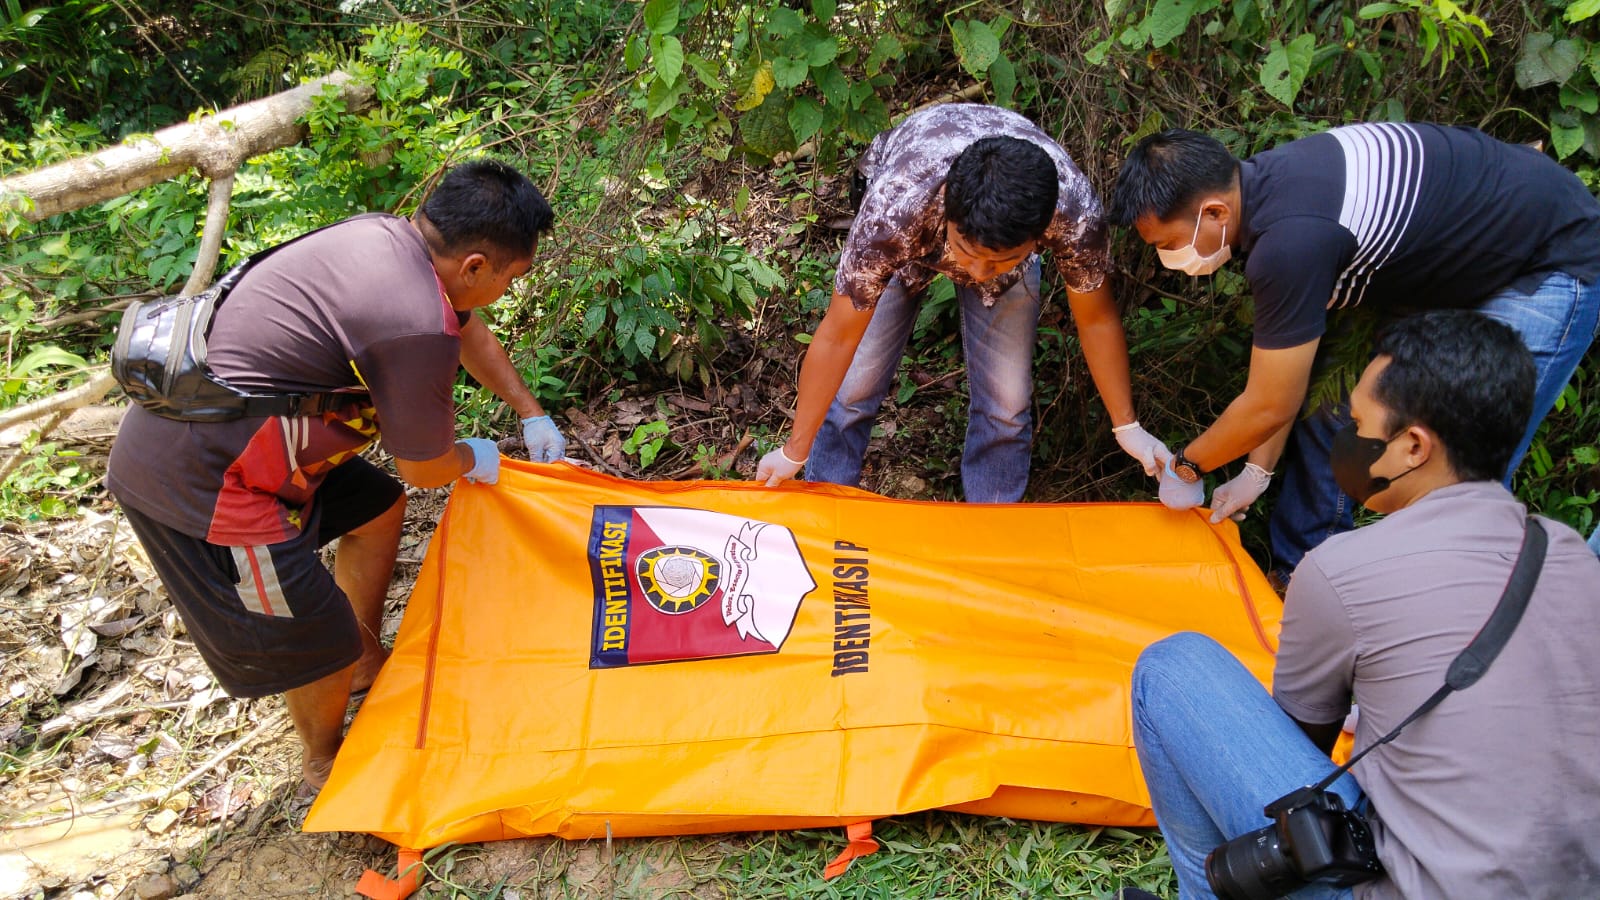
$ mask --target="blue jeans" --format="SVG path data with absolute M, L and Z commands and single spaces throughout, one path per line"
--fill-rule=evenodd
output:
M 1588 547 L 1600 557 L 1600 524 L 1597 524 L 1595 531 L 1592 534 L 1588 541 Z
M 965 499 L 970 502 L 1008 503 L 1020 500 L 1027 486 L 1031 453 L 1032 357 L 1041 305 L 1039 291 L 1040 266 L 1036 256 L 1022 279 L 987 308 L 973 288 L 957 286 L 964 352 L 970 392 L 968 420 L 961 469 Z M 908 296 L 897 276 L 886 286 L 839 390 L 814 441 L 806 471 L 807 480 L 858 486 L 864 457 L 877 414 L 890 387 L 917 316 L 921 298 Z
M 1181 900 L 1214 897 L 1203 869 L 1207 854 L 1225 841 L 1269 825 L 1262 808 L 1292 790 L 1318 782 L 1335 768 L 1326 754 L 1321 753 L 1259 683 L 1227 650 L 1208 636 L 1182 632 L 1149 646 L 1140 656 L 1132 675 L 1132 710 L 1136 750 L 1151 799 L 1178 880 Z M 1350 809 L 1364 803 L 1364 794 L 1348 772 L 1331 786 Z M 1351 897 L 1350 889 L 1317 884 L 1290 895 L 1301 900 Z
M 1507 487 L 1545 416 L 1549 413 L 1600 330 L 1600 281 L 1583 285 L 1567 274 L 1553 273 L 1530 294 L 1506 289 L 1493 296 L 1476 310 L 1513 327 L 1532 352 L 1537 372 L 1533 415 L 1503 477 Z M 1329 464 L 1329 448 L 1334 435 L 1349 421 L 1347 407 L 1342 404 L 1337 409 L 1319 411 L 1295 424 L 1282 468 L 1281 491 L 1272 513 L 1269 531 L 1274 568 L 1286 573 L 1297 566 L 1304 554 L 1330 536 L 1351 529 L 1356 502 L 1338 489 Z M 1599 537 L 1590 543 L 1600 553 Z

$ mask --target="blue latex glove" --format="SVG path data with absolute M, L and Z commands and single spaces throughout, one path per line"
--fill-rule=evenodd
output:
M 520 419 L 523 429 L 523 439 L 531 461 L 546 463 L 559 461 L 563 458 L 567 442 L 549 415 L 542 415 Z
M 1175 474 L 1170 456 L 1164 466 L 1160 477 L 1159 496 L 1162 503 L 1170 509 L 1183 510 L 1199 506 L 1205 500 L 1205 489 L 1203 479 L 1190 483 L 1184 481 Z
M 463 475 L 469 482 L 495 485 L 498 479 L 500 464 L 500 456 L 497 444 L 493 441 L 481 438 L 468 438 L 460 440 L 472 451 L 474 463 L 471 469 Z

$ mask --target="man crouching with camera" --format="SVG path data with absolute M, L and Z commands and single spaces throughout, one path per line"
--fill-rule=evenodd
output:
M 1384 331 L 1351 399 L 1354 423 L 1334 440 L 1331 460 L 1340 488 L 1385 519 L 1325 541 L 1299 564 L 1288 589 L 1271 696 L 1222 646 L 1199 634 L 1178 634 L 1146 649 L 1134 670 L 1132 705 L 1137 751 L 1184 900 L 1206 897 L 1600 898 L 1600 563 L 1574 530 L 1527 512 L 1498 481 L 1531 413 L 1535 374 L 1530 354 L 1512 329 L 1473 312 L 1439 311 L 1403 320 Z M 1359 706 L 1354 751 L 1374 750 L 1323 790 L 1321 782 L 1336 772 L 1328 757 L 1353 702 Z M 1389 744 L 1383 739 L 1420 711 Z M 1127 887 L 1124 898 L 1152 896 Z

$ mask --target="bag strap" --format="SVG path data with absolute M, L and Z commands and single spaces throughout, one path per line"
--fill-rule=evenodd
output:
M 343 402 L 354 399 L 365 399 L 370 395 L 363 389 L 312 393 L 254 394 L 241 396 L 243 417 L 284 416 L 288 417 L 317 416 L 334 409 Z
M 1313 791 L 1324 790 L 1373 750 L 1394 740 L 1406 726 L 1435 707 L 1450 693 L 1465 689 L 1478 681 L 1503 648 L 1521 620 L 1539 576 L 1546 555 L 1548 537 L 1542 525 L 1530 515 L 1526 521 L 1524 540 L 1502 596 L 1485 624 L 1448 668 L 1444 684 L 1412 713 L 1387 734 L 1355 755 L 1313 787 Z
M 285 416 L 290 417 L 315 416 L 335 408 L 341 403 L 352 398 L 369 396 L 365 390 L 342 390 L 329 392 L 268 394 L 241 394 L 243 417 Z M 366 213 L 318 227 L 277 244 L 262 249 L 248 256 L 217 280 L 214 287 L 220 288 L 209 312 L 212 317 L 249 268 L 282 249 L 337 225 L 383 214 L 379 213 Z M 208 336 L 210 325 L 208 321 L 202 331 Z
M 335 226 L 360 219 L 383 215 L 383 213 L 365 213 L 317 227 L 280 243 L 256 251 L 237 264 L 216 281 L 216 285 L 222 287 L 222 294 L 216 304 L 221 305 L 222 300 L 236 285 L 248 268 L 258 263 L 282 249 Z

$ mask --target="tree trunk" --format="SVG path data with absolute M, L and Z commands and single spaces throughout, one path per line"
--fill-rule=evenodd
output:
M 331 86 L 352 111 L 372 104 L 374 90 L 341 71 L 290 90 L 159 131 L 145 138 L 132 138 L 93 154 L 0 180 L 0 204 L 15 205 L 22 198 L 20 213 L 28 221 L 37 221 L 127 194 L 168 179 L 192 168 L 213 179 L 228 175 L 249 158 L 300 142 L 307 128 L 298 122 L 310 109 L 314 97 Z

